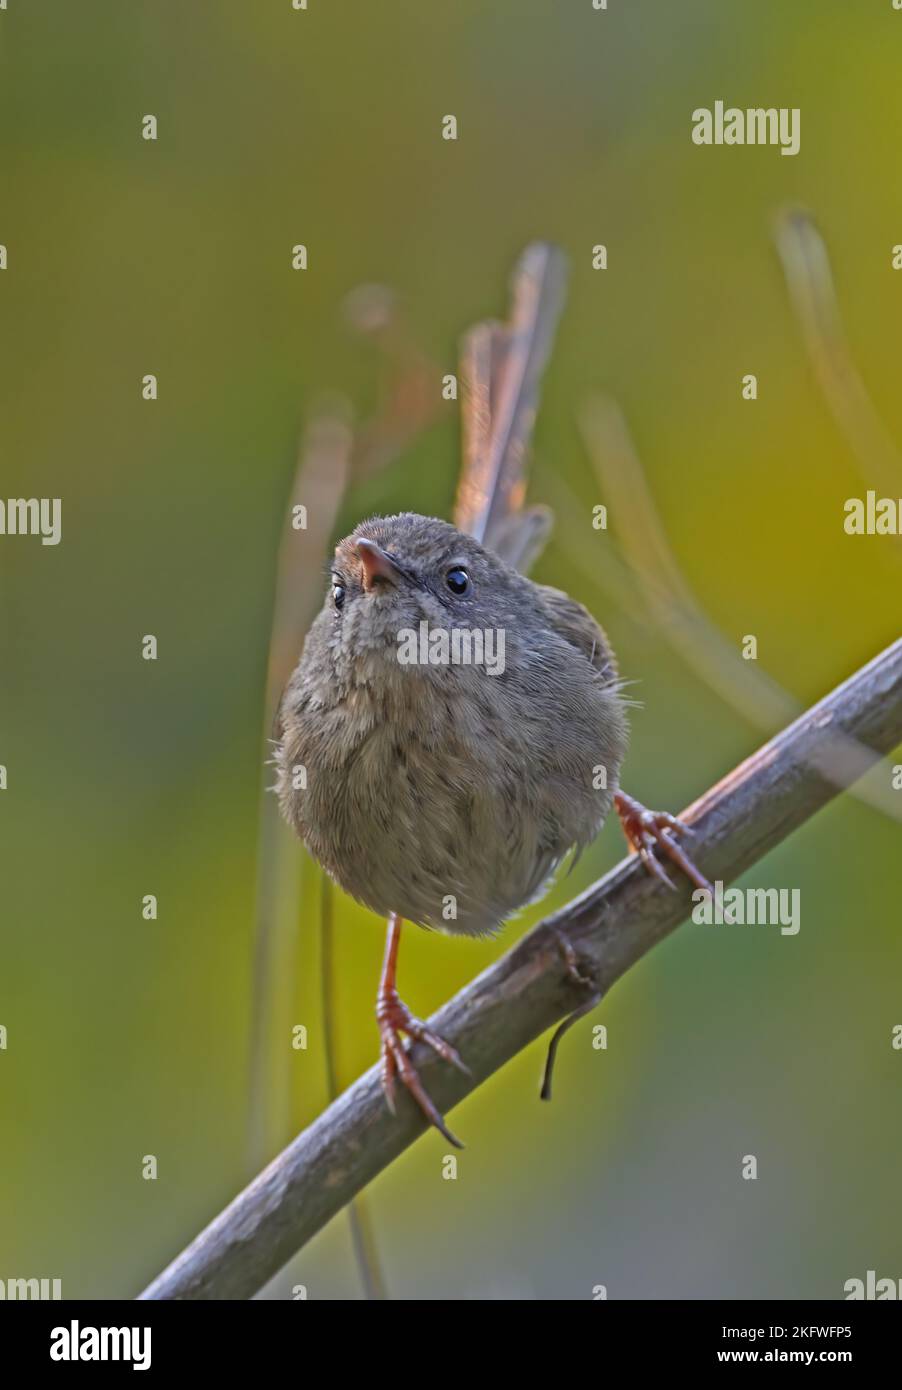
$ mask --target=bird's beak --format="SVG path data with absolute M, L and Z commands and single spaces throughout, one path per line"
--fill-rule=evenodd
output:
M 364 590 L 370 592 L 375 588 L 378 581 L 387 581 L 396 585 L 401 577 L 399 569 L 389 555 L 374 542 L 364 539 L 356 541 L 356 550 L 362 566 Z

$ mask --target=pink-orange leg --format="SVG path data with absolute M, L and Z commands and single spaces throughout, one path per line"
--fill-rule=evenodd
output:
M 381 1039 L 382 1086 L 389 1109 L 395 1114 L 394 1091 L 395 1080 L 398 1076 L 429 1120 L 451 1144 L 459 1148 L 464 1147 L 447 1127 L 443 1118 L 426 1091 L 403 1043 L 401 1033 L 429 1045 L 440 1056 L 466 1074 L 470 1073 L 454 1048 L 413 1016 L 399 997 L 396 986 L 396 975 L 402 920 L 396 913 L 389 916 L 384 961 L 377 998 L 376 1013 Z
M 632 849 L 637 852 L 648 872 L 657 877 L 671 888 L 675 887 L 653 852 L 656 843 L 696 886 L 714 895 L 712 886 L 686 854 L 675 837 L 693 833 L 689 827 L 669 813 L 648 811 L 641 803 L 619 791 L 614 798 L 614 805 L 620 819 L 625 836 Z

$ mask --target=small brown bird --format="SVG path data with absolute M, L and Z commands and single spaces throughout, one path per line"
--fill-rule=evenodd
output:
M 562 592 L 529 580 L 475 540 L 442 520 L 408 513 L 364 522 L 336 547 L 330 588 L 281 703 L 277 789 L 283 813 L 330 876 L 353 897 L 390 921 L 377 1007 L 385 1095 L 392 1110 L 396 1076 L 410 1090 L 432 1123 L 454 1144 L 458 1143 L 427 1094 L 402 1042 L 402 1034 L 429 1044 L 445 1060 L 466 1070 L 455 1050 L 410 1013 L 396 991 L 396 968 L 402 920 L 453 934 L 488 934 L 542 893 L 566 854 L 593 841 L 614 803 L 630 841 L 651 871 L 667 879 L 652 850 L 656 842 L 699 886 L 708 886 L 673 837 L 686 828 L 666 813 L 651 813 L 619 791 L 619 775 L 627 741 L 626 707 L 607 636 L 587 610 Z

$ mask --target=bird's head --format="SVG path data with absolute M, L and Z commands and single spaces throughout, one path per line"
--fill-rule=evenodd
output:
M 407 512 L 396 516 L 370 518 L 337 545 L 321 622 L 328 624 L 327 643 L 338 678 L 354 683 L 392 674 L 400 680 L 409 665 L 420 666 L 420 661 L 405 662 L 403 653 L 412 651 L 410 633 L 417 636 L 417 651 L 422 651 L 423 623 L 427 632 L 497 631 L 514 620 L 523 580 L 476 541 L 444 521 Z M 444 663 L 427 663 L 429 672 Z

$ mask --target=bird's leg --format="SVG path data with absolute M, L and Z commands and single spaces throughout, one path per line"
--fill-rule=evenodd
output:
M 614 796 L 614 805 L 620 819 L 624 834 L 631 849 L 637 852 L 648 872 L 660 879 L 671 888 L 675 886 L 653 853 L 654 847 L 657 843 L 666 855 L 682 870 L 697 887 L 713 895 L 713 887 L 686 854 L 675 837 L 692 833 L 690 827 L 668 813 L 650 811 L 639 802 L 620 791 Z
M 459 1148 L 464 1147 L 447 1127 L 442 1116 L 427 1093 L 403 1043 L 401 1033 L 429 1045 L 440 1056 L 466 1074 L 470 1074 L 455 1049 L 443 1039 L 428 1029 L 423 1022 L 411 1014 L 399 997 L 396 986 L 396 975 L 402 920 L 397 914 L 389 915 L 385 954 L 376 1005 L 376 1013 L 381 1039 L 382 1086 L 389 1109 L 395 1114 L 394 1083 L 398 1075 L 428 1119 L 451 1144 Z

